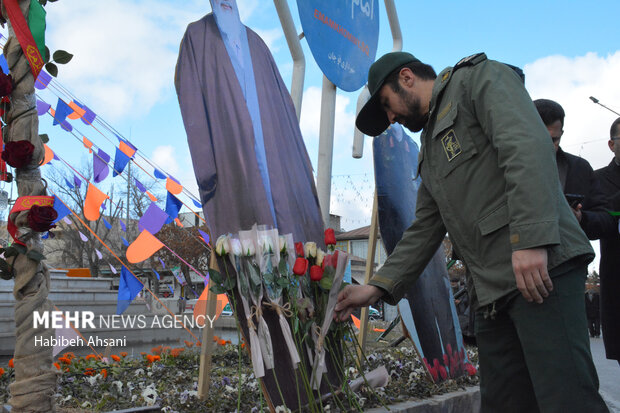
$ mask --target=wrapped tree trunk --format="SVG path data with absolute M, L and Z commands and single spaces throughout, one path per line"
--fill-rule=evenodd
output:
M 42 313 L 53 309 L 48 297 L 50 282 L 49 270 L 45 264 L 32 259 L 23 254 L 19 254 L 13 265 L 15 277 L 14 293 L 15 301 L 16 343 L 14 357 L 15 381 L 10 385 L 12 412 L 54 412 L 55 408 L 53 396 L 57 380 L 57 374 L 52 365 L 52 347 L 35 346 L 35 337 L 47 340 L 54 337 L 53 329 L 33 328 L 33 312 L 38 311 Z M 15 35 L 11 22 L 9 22 L 9 36 L 4 51 L 12 77 L 16 83 L 11 96 L 10 109 L 4 115 L 6 126 L 3 131 L 4 143 L 27 140 L 35 147 L 30 164 L 16 170 L 16 178 L 19 197 L 46 195 L 46 187 L 42 181 L 39 166 L 44 157 L 44 147 L 38 133 L 38 119 L 34 89 L 34 80 L 29 64 Z M 16 238 L 25 244 L 28 250 L 42 253 L 43 247 L 39 233 L 32 230 L 28 225 L 28 210 L 12 213 L 9 217 L 17 226 Z M 30 0 L 20 0 L 19 5 L 24 16 L 28 16 Z M 2 10 L 3 15 L 8 16 L 3 4 Z

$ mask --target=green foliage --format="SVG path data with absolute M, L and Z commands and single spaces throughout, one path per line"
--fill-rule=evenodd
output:
M 48 143 L 49 141 L 49 136 L 46 134 L 40 134 L 39 136 L 42 142 L 44 143 Z
M 219 272 L 213 269 L 209 269 L 209 277 L 213 282 L 209 290 L 216 294 L 222 294 L 227 292 L 231 290 L 235 287 L 236 283 L 234 277 L 225 277 Z
M 55 77 L 58 75 L 58 68 L 57 64 L 66 64 L 72 60 L 73 56 L 74 55 L 64 50 L 57 50 L 51 55 L 48 46 L 45 47 L 46 61 L 45 68 L 47 72 L 51 75 Z M 52 56 L 52 61 L 49 60 L 49 56 Z
M 44 6 L 48 3 L 46 2 L 50 2 L 50 3 L 58 1 L 59 0 L 38 0 L 40 5 L 42 6 Z

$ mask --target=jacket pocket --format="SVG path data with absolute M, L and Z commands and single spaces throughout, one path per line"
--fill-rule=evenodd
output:
M 503 204 L 478 222 L 478 227 L 482 236 L 488 235 L 497 230 L 509 224 L 510 218 L 507 204 Z
M 433 151 L 437 154 L 433 157 L 438 160 L 437 165 L 439 173 L 442 177 L 446 177 L 455 169 L 466 162 L 477 154 L 477 149 L 468 132 L 457 120 L 458 112 L 458 105 L 454 101 L 447 112 L 440 111 L 439 115 L 432 133 L 432 143 L 435 147 Z

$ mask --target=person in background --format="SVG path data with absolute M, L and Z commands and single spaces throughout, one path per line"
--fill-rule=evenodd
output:
M 559 176 L 563 191 L 566 196 L 570 206 L 581 227 L 591 241 L 606 235 L 612 235 L 615 228 L 614 219 L 608 212 L 608 206 L 606 197 L 601 188 L 592 168 L 587 160 L 564 151 L 560 148 L 560 143 L 563 132 L 565 113 L 561 105 L 551 99 L 538 99 L 533 102 L 550 135 L 554 146 Z M 575 195 L 584 196 L 581 201 L 571 197 Z
M 602 332 L 607 358 L 616 360 L 620 363 L 620 237 L 616 221 L 615 234 L 600 238 L 600 250 L 601 256 L 599 272 L 600 276 L 600 288 Z M 616 212 L 620 211 L 620 117 L 612 123 L 608 145 L 614 156 L 609 165 L 595 171 L 603 191 L 607 196 L 611 209 Z
M 599 293 L 590 285 L 585 295 L 586 314 L 588 322 L 588 328 L 590 333 L 590 337 L 596 338 L 600 337 L 600 300 Z

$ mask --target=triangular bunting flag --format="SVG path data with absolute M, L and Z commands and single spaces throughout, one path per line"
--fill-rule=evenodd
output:
M 117 307 L 117 314 L 122 314 L 127 308 L 138 294 L 144 287 L 143 283 L 139 280 L 124 266 L 121 268 L 121 276 L 119 284 Z
M 139 263 L 149 258 L 163 247 L 164 244 L 146 230 L 143 230 L 133 243 L 129 247 L 126 252 L 127 260 L 131 263 Z
M 90 221 L 94 221 L 100 218 L 100 210 L 103 202 L 110 197 L 101 191 L 93 184 L 89 183 L 84 203 L 83 209 L 85 218 Z

